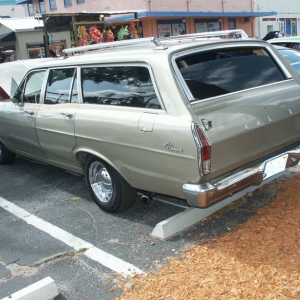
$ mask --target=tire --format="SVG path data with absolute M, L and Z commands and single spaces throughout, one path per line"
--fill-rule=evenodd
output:
M 0 164 L 4 165 L 12 163 L 15 160 L 16 154 L 7 149 L 5 145 L 0 141 Z
M 117 171 L 107 164 L 103 162 L 99 159 L 92 156 L 87 159 L 85 166 L 85 176 L 91 196 L 99 207 L 103 210 L 107 212 L 114 213 L 123 211 L 127 209 L 133 205 L 136 199 L 137 194 L 136 189 L 132 188 Z

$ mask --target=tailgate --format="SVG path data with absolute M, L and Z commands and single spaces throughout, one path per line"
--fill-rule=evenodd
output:
M 206 129 L 206 133 L 211 143 L 211 175 L 215 178 L 247 164 L 265 158 L 269 155 L 298 142 L 300 138 L 300 101 L 299 84 L 292 79 L 278 83 L 219 97 L 191 105 L 200 125 L 204 125 L 211 121 L 211 127 Z

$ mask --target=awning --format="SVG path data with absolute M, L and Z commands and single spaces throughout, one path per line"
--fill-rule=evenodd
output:
M 0 0 L 0 5 L 15 5 L 16 4 L 16 0 Z
M 0 35 L 0 42 L 5 42 L 16 41 L 16 37 L 15 32 L 11 32 L 7 33 Z
M 28 0 L 16 0 L 15 3 L 16 4 L 23 4 L 28 2 Z
M 198 18 L 206 18 L 210 17 L 217 18 L 228 17 L 226 18 L 243 17 L 255 17 L 272 16 L 277 15 L 277 12 L 273 11 L 269 12 L 253 12 L 249 11 L 233 12 L 214 12 L 210 11 L 190 12 L 182 11 L 184 12 L 174 12 L 158 11 L 156 12 L 138 12 L 138 18 L 155 17 L 174 17 L 181 18 L 185 17 L 185 18 L 189 17 Z M 112 21 L 115 20 L 115 21 L 122 20 L 129 20 L 134 18 L 134 14 L 127 14 L 129 15 L 125 15 L 118 17 L 113 17 L 106 20 Z

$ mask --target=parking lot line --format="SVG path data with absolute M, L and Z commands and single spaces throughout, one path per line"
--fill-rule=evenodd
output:
M 42 231 L 47 233 L 58 240 L 73 248 L 75 251 L 84 250 L 82 253 L 91 259 L 116 272 L 125 276 L 129 275 L 132 276 L 136 274 L 145 274 L 144 272 L 133 265 L 122 260 L 96 247 L 90 243 L 83 240 L 48 222 L 41 219 L 12 203 L 5 199 L 0 196 L 0 207 L 11 213 L 17 217 L 23 220 L 27 223 Z

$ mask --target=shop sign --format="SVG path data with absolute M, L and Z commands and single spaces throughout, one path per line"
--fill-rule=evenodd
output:
M 71 48 L 76 47 L 75 35 L 74 30 L 70 30 L 70 36 L 71 44 Z
M 171 24 L 158 24 L 158 35 L 161 39 L 161 37 L 171 36 Z

